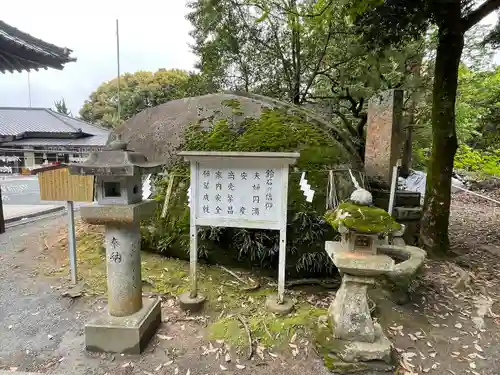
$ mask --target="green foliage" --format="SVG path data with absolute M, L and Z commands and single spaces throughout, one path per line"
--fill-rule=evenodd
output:
M 54 104 L 56 112 L 69 116 L 71 116 L 72 115 L 70 110 L 67 108 L 64 97 L 59 101 L 55 101 Z
M 497 148 L 500 141 L 500 134 L 498 125 L 500 121 L 500 66 L 493 69 L 487 68 L 481 60 L 473 64 L 476 55 L 481 54 L 481 50 L 470 49 L 459 68 L 457 100 L 455 108 L 456 124 L 456 130 L 459 144 L 471 146 L 475 149 L 488 150 Z M 425 167 L 427 159 L 424 154 L 429 151 L 431 139 L 431 120 L 430 116 L 431 104 L 431 94 L 428 90 L 423 96 L 418 109 L 418 121 L 420 126 L 416 128 L 414 151 L 414 167 Z M 481 39 L 477 34 L 472 40 Z M 484 33 L 484 29 L 475 30 Z M 489 50 L 484 53 L 489 56 Z M 466 65 L 465 60 L 471 64 Z
M 118 84 L 116 78 L 100 85 L 85 102 L 80 111 L 80 116 L 87 121 L 109 127 L 114 127 L 122 122 L 147 108 L 153 107 L 171 100 L 178 99 L 188 96 L 195 96 L 204 94 L 208 92 L 208 88 L 202 76 L 177 69 L 167 70 L 161 69 L 156 72 L 139 71 L 134 73 L 125 73 L 120 78 L 120 118 L 118 118 Z
M 357 9 L 361 9 L 355 15 L 355 21 L 359 32 L 362 36 L 364 42 L 369 44 L 372 48 L 383 50 L 389 46 L 397 46 L 409 41 L 417 39 L 423 36 L 427 30 L 433 18 L 431 10 L 430 1 L 424 0 L 397 0 L 378 2 L 371 0 L 352 0 L 351 3 L 357 4 Z
M 367 119 L 366 106 L 369 97 L 379 90 L 395 87 L 414 88 L 419 84 L 407 74 L 406 68 L 416 55 L 423 52 L 422 45 L 417 42 L 399 49 L 386 49 L 383 54 L 375 53 L 362 42 L 360 33 L 350 20 L 350 16 L 380 3 L 380 0 L 358 1 L 352 4 L 348 1 L 312 0 L 295 0 L 288 2 L 277 0 L 190 0 L 188 4 L 191 11 L 188 17 L 193 26 L 192 35 L 195 41 L 193 51 L 199 58 L 198 68 L 208 77 L 213 87 L 219 89 L 243 91 L 265 95 L 299 105 L 311 106 L 338 125 L 346 129 L 357 144 L 359 154 L 363 157 L 364 131 Z
M 301 155 L 295 167 L 308 173 L 308 180 L 316 191 L 314 203 L 307 203 L 299 186 L 300 173 L 292 172 L 289 179 L 287 245 L 287 260 L 289 272 L 329 274 L 336 270 L 324 254 L 324 241 L 333 239 L 336 235 L 332 228 L 326 225 L 321 217 L 325 206 L 325 191 L 327 183 L 327 169 L 343 164 L 350 164 L 355 158 L 324 130 L 307 122 L 306 118 L 288 114 L 283 110 L 266 108 L 258 119 L 247 118 L 241 124 L 228 120 L 216 121 L 208 131 L 201 128 L 199 124 L 194 124 L 187 129 L 182 150 L 213 151 L 299 151 Z M 279 233 L 275 231 L 228 228 L 203 228 L 199 234 L 199 257 L 211 263 L 237 263 L 241 266 L 255 266 L 276 269 L 279 244 Z M 186 193 L 188 178 L 188 166 L 182 161 L 168 172 L 176 177 L 166 219 L 157 217 L 144 225 L 144 247 L 171 256 L 186 257 L 189 247 L 189 211 Z M 164 201 L 167 181 L 162 179 L 157 185 L 159 189 L 158 200 Z M 231 106 L 235 112 L 239 112 L 239 102 L 221 104 Z
M 386 211 L 380 208 L 369 206 L 363 206 L 350 202 L 343 202 L 334 210 L 326 212 L 324 216 L 326 221 L 335 229 L 339 229 L 339 225 L 343 225 L 345 228 L 362 233 L 391 233 L 401 229 L 401 225 Z
M 488 70 L 474 71 L 466 69 L 461 70 L 459 77 L 460 81 L 458 102 L 457 107 L 457 131 L 464 129 L 469 130 L 469 137 L 462 140 L 467 144 L 476 148 L 481 148 L 486 149 L 493 148 L 497 148 L 500 140 L 499 128 L 500 114 L 500 66 L 493 70 Z
M 484 151 L 477 150 L 465 145 L 459 146 L 459 148 L 455 157 L 454 167 L 457 169 L 472 172 L 476 172 L 483 176 L 485 175 L 500 176 L 500 150 Z

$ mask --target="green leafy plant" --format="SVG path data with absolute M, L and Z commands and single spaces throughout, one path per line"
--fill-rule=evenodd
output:
M 454 168 L 470 172 L 475 172 L 482 176 L 489 175 L 496 176 L 500 176 L 500 150 L 484 151 L 474 149 L 468 146 L 462 145 L 459 148 L 455 157 Z

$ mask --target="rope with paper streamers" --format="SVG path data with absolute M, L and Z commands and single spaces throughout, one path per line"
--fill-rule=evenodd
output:
M 313 199 L 315 192 L 316 191 L 312 190 L 310 185 L 305 177 L 306 176 L 306 172 L 302 172 L 301 177 L 299 183 L 301 191 L 303 192 L 307 202 L 311 203 Z
M 333 210 L 340 204 L 340 200 L 347 197 L 339 197 L 339 193 L 336 184 L 336 175 L 344 175 L 349 172 L 349 177 L 354 184 L 355 190 L 362 189 L 364 190 L 365 180 L 363 172 L 355 169 L 353 171 L 349 168 L 341 168 L 337 169 L 333 169 L 328 171 L 328 179 L 326 193 L 326 197 L 325 206 L 326 210 Z M 354 177 L 354 173 L 356 173 L 360 179 L 359 181 Z

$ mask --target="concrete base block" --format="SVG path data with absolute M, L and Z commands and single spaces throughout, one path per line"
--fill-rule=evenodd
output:
M 199 294 L 195 297 L 191 297 L 190 292 L 186 292 L 180 295 L 179 296 L 179 302 L 180 308 L 184 311 L 188 311 L 192 313 L 194 313 L 198 312 L 202 309 L 206 299 L 203 295 Z
M 274 295 L 270 295 L 266 298 L 266 302 L 265 305 L 268 310 L 276 314 L 282 315 L 286 315 L 292 311 L 294 306 L 294 302 L 290 299 L 284 299 L 283 303 L 279 303 L 278 300 L 278 296 L 273 294 Z
M 161 322 L 161 303 L 160 299 L 155 299 L 143 298 L 143 308 L 136 313 L 125 317 L 114 317 L 109 315 L 108 312 L 103 313 L 85 326 L 85 344 L 86 350 L 94 352 L 104 352 L 130 354 L 139 354 L 144 351 Z

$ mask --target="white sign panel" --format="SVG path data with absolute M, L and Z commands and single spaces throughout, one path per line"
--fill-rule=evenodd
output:
M 195 151 L 179 153 L 191 163 L 191 185 L 188 193 L 190 210 L 190 258 L 192 286 L 191 296 L 196 296 L 197 226 L 211 226 L 249 228 L 271 229 L 280 231 L 279 252 L 278 299 L 281 304 L 284 298 L 285 274 L 288 174 L 289 165 L 294 163 L 300 155 L 296 153 L 282 153 L 260 152 L 251 153 L 229 152 L 200 152 Z
M 279 224 L 283 220 L 281 209 L 283 181 L 282 168 L 243 168 L 239 167 L 229 168 L 214 167 L 210 164 L 199 163 L 197 170 L 196 203 L 196 222 L 200 225 L 261 228 L 266 229 L 279 229 Z

